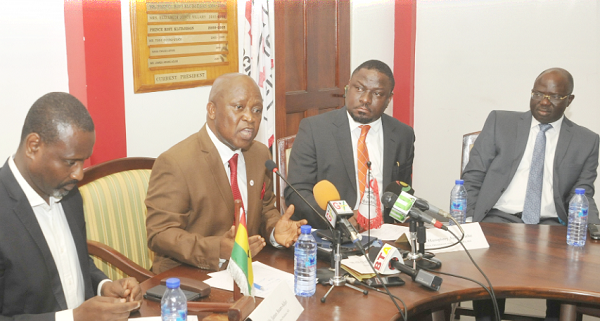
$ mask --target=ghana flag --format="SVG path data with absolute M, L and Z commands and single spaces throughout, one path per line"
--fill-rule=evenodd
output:
M 246 225 L 246 219 L 244 210 L 241 207 L 240 214 L 240 220 L 238 226 L 230 261 L 227 269 L 240 289 L 240 291 L 243 295 L 252 296 L 253 278 L 252 263 L 251 254 L 249 250 L 248 235 Z

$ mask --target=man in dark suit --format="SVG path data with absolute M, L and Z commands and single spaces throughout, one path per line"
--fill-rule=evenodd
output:
M 384 63 L 377 60 L 371 60 L 362 64 L 355 69 L 346 88 L 344 108 L 302 120 L 290 156 L 288 172 L 288 180 L 313 206 L 323 214 L 317 205 L 313 193 L 313 188 L 319 181 L 328 180 L 336 187 L 342 199 L 357 210 L 364 187 L 359 186 L 362 179 L 358 177 L 360 172 L 357 151 L 363 126 L 368 124 L 369 128 L 365 138 L 372 174 L 378 183 L 380 196 L 387 185 L 393 181 L 403 181 L 410 184 L 411 180 L 415 138 L 413 128 L 383 113 L 393 95 L 394 79 L 391 69 Z M 326 223 L 316 215 L 288 185 L 285 191 L 286 204 L 295 206 L 296 210 L 293 219 L 306 218 L 311 226 L 318 228 L 326 228 Z M 393 222 L 391 218 L 383 216 L 384 222 Z
M 141 293 L 138 283 L 133 277 L 111 282 L 94 264 L 87 251 L 85 224 L 81 196 L 75 184 L 83 178 L 83 161 L 91 156 L 95 138 L 94 124 L 85 107 L 74 97 L 65 93 L 49 93 L 37 100 L 31 108 L 24 123 L 20 144 L 15 155 L 10 157 L 0 170 L 0 274 L 0 320 L 91 320 L 127 320 L 130 312 L 140 306 Z
M 159 156 L 153 166 L 146 201 L 148 211 L 146 223 L 149 248 L 157 253 L 151 270 L 159 273 L 183 263 L 204 269 L 217 270 L 230 257 L 234 241 L 234 199 L 241 199 L 245 210 L 250 250 L 254 257 L 266 244 L 265 239 L 275 246 L 290 247 L 299 235 L 301 225 L 306 224 L 305 220 L 297 222 L 289 220 L 294 210 L 292 206 L 282 217 L 275 207 L 272 180 L 273 173 L 266 170 L 265 161 L 272 158 L 266 146 L 253 140 L 259 129 L 263 107 L 263 101 L 258 87 L 251 77 L 240 74 L 226 74 L 216 79 L 211 89 L 207 110 L 207 121 L 200 131 L 180 142 Z
M 588 222 L 599 222 L 597 205 L 594 200 L 594 184 L 597 174 L 599 146 L 599 135 L 574 123 L 564 116 L 564 112 L 574 99 L 573 91 L 574 83 L 569 71 L 553 67 L 541 73 L 536 79 L 531 93 L 530 112 L 492 111 L 487 120 L 471 151 L 469 161 L 462 175 L 468 194 L 467 216 L 473 217 L 473 221 L 488 222 L 566 225 L 568 219 L 568 203 L 576 188 L 584 188 L 589 202 Z M 480 301 L 474 301 L 474 307 L 480 312 L 479 319 L 483 320 L 485 315 L 491 318 L 491 300 L 485 308 Z M 558 317 L 559 306 L 557 302 L 548 300 L 547 318 L 554 319 Z M 503 314 L 504 301 L 498 301 Z

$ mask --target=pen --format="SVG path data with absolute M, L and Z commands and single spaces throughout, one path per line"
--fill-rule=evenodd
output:
M 259 290 L 263 290 L 262 286 L 261 286 L 256 283 L 254 283 L 254 288 L 258 289 Z

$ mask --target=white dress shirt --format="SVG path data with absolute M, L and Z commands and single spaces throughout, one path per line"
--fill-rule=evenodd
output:
M 383 182 L 383 147 L 384 141 L 381 117 L 374 121 L 368 124 L 359 123 L 353 120 L 349 113 L 347 113 L 350 128 L 352 144 L 356 184 L 357 196 L 356 203 L 353 209 L 357 210 L 360 204 L 360 191 L 358 175 L 357 152 L 357 146 L 361 131 L 360 125 L 369 125 L 370 127 L 365 140 L 371 164 L 371 178 L 376 178 L 380 194 L 386 186 L 382 186 Z
M 72 310 L 82 304 L 85 300 L 85 293 L 83 276 L 77 252 L 73 238 L 61 202 L 61 198 L 55 198 L 51 195 L 49 199 L 49 204 L 34 190 L 24 178 L 18 169 L 12 157 L 10 157 L 8 163 L 11 170 L 16 180 L 26 196 L 39 224 L 52 255 L 58 272 L 68 309 L 56 313 L 56 320 L 73 320 Z M 97 291 L 99 295 L 103 284 L 109 279 L 100 282 Z
M 539 125 L 541 123 L 532 116 L 531 126 L 526 147 L 522 159 L 512 180 L 505 191 L 499 199 L 494 207 L 506 213 L 519 213 L 523 211 L 532 158 L 536 137 L 540 130 Z M 564 115 L 558 121 L 551 123 L 552 127 L 546 131 L 546 142 L 544 164 L 543 175 L 542 196 L 540 214 L 540 218 L 558 218 L 554 201 L 553 186 L 553 168 L 556 149 Z

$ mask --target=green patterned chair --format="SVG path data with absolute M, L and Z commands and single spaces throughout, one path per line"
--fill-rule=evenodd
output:
M 154 255 L 148 248 L 145 221 L 147 210 L 144 202 L 147 193 L 148 183 L 154 159 L 148 158 L 131 157 L 113 160 L 87 168 L 84 172 L 84 178 L 78 185 L 82 196 L 85 217 L 88 242 L 88 249 L 96 264 L 110 279 L 115 280 L 129 276 L 135 277 L 140 283 L 154 275 L 150 270 Z

